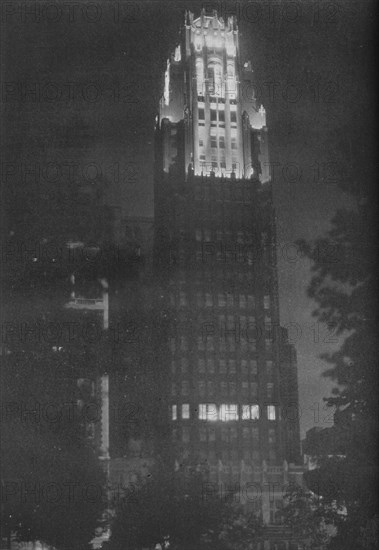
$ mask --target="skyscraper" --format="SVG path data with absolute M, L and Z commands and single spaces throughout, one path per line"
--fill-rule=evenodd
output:
M 176 468 L 198 465 L 212 482 L 242 483 L 267 481 L 271 476 L 288 477 L 286 449 L 289 421 L 286 417 L 289 392 L 281 396 L 281 368 L 282 332 L 280 328 L 277 275 L 275 221 L 270 178 L 266 113 L 254 96 L 254 81 L 250 62 L 241 58 L 237 20 L 230 16 L 226 22 L 215 13 L 207 15 L 204 10 L 199 18 L 187 11 L 180 41 L 168 61 L 164 77 L 164 88 L 156 124 L 155 206 L 155 262 L 161 276 L 167 308 L 170 312 L 175 330 L 171 336 L 166 368 L 168 384 L 167 404 Z M 275 511 L 267 502 L 265 517 L 272 520 Z M 291 372 L 297 372 L 292 361 Z

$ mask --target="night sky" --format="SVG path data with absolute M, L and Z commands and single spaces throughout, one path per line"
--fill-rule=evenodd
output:
M 153 130 L 165 61 L 170 50 L 175 45 L 186 7 L 199 15 L 202 6 L 238 14 L 242 60 L 250 59 L 256 76 L 257 95 L 266 108 L 270 139 L 271 162 L 276 163 L 273 182 L 277 221 L 281 320 L 284 325 L 292 324 L 290 333 L 298 351 L 298 360 L 302 432 L 314 425 L 326 427 L 325 412 L 315 419 L 313 410 L 330 391 L 330 382 L 319 377 L 325 365 L 318 356 L 341 342 L 324 343 L 334 338 L 325 327 L 319 326 L 319 342 L 315 341 L 315 320 L 310 316 L 315 305 L 306 297 L 306 287 L 310 277 L 310 261 L 298 257 L 294 242 L 300 238 L 311 239 L 325 232 L 336 209 L 349 204 L 350 199 L 338 186 L 369 148 L 370 137 L 367 129 L 373 114 L 373 73 L 372 60 L 374 4 L 367 2 L 179 2 L 109 2 L 3 2 L 2 106 L 5 111 L 5 159 L 22 172 L 24 164 L 33 163 L 40 166 L 39 182 L 45 187 L 53 177 L 50 162 L 59 167 L 58 180 L 63 186 L 68 177 L 80 178 L 85 174 L 90 180 L 98 169 L 106 176 L 108 201 L 125 215 L 153 216 Z M 68 165 L 78 164 L 74 176 Z M 350 146 L 342 149 L 341 139 Z M 31 92 L 25 97 L 26 86 Z

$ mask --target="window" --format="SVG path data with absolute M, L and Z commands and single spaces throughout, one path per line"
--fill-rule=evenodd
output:
M 230 382 L 229 385 L 229 392 L 231 397 L 235 397 L 236 395 L 236 383 L 234 382 Z
M 248 307 L 251 308 L 255 308 L 255 300 L 253 295 L 248 295 Z
M 182 395 L 185 396 L 189 395 L 189 385 L 188 381 L 182 381 L 182 385 L 181 390 Z
M 241 309 L 245 309 L 246 307 L 246 299 L 245 295 L 239 295 L 239 306 Z
M 268 383 L 267 386 L 267 398 L 271 400 L 273 398 L 274 384 L 272 383 Z
M 198 110 L 199 120 L 203 120 L 205 119 L 205 115 L 204 110 L 203 108 L 199 108 Z
M 272 421 L 276 420 L 276 410 L 274 405 L 268 405 L 267 408 L 267 418 Z
M 250 370 L 251 374 L 257 375 L 257 361 L 255 360 L 250 360 Z
M 243 383 L 242 381 L 242 393 L 243 397 L 248 397 L 248 382 L 244 381 Z
M 220 384 L 220 391 L 222 395 L 226 396 L 227 394 L 227 383 L 225 381 L 221 381 Z
M 255 397 L 257 396 L 258 386 L 256 382 L 251 382 L 250 387 L 250 392 L 253 397 Z
M 203 398 L 205 395 L 205 391 L 206 387 L 205 385 L 205 381 L 200 381 L 198 382 L 198 386 L 199 396 L 200 394 Z
M 218 303 L 219 307 L 225 307 L 226 305 L 226 299 L 225 294 L 218 294 Z
M 228 363 L 229 369 L 229 373 L 230 375 L 234 375 L 236 372 L 236 362 L 233 358 L 231 361 L 230 359 Z
M 236 404 L 222 404 L 220 407 L 220 420 L 225 422 L 229 421 L 238 420 L 239 416 L 238 415 L 238 405 Z
M 237 148 L 237 142 L 236 138 L 231 138 L 231 149 L 236 150 Z
M 205 373 L 205 360 L 203 359 L 199 359 L 198 366 L 199 373 Z
M 187 351 L 188 349 L 188 342 L 187 337 L 183 336 L 181 336 L 180 339 L 180 349 L 183 351 Z
M 217 121 L 217 113 L 216 109 L 212 109 L 212 107 L 210 113 L 210 118 L 212 122 L 215 121 Z
M 236 123 L 237 121 L 237 115 L 236 111 L 231 111 L 230 116 L 230 118 L 231 122 Z
M 197 229 L 196 232 L 196 241 L 201 242 L 202 240 L 202 231 L 199 229 Z
M 203 442 L 205 442 L 207 439 L 207 435 L 206 428 L 202 427 L 200 428 L 199 429 L 199 440 Z
M 172 405 L 172 420 L 177 420 L 177 405 Z
M 208 359 L 207 362 L 207 370 L 209 374 L 213 374 L 215 372 L 215 368 L 214 361 L 213 359 Z
M 197 94 L 199 95 L 203 95 L 204 91 L 203 89 L 204 85 L 204 72 L 203 59 L 200 57 L 196 59 L 196 68 L 197 90 Z M 201 48 L 201 42 L 197 41 L 196 45 L 198 50 L 202 49 Z
M 201 420 L 216 421 L 217 419 L 217 408 L 215 404 L 200 404 L 199 407 L 199 419 Z
M 222 359 L 219 362 L 219 370 L 220 374 L 226 374 L 226 360 Z
M 276 440 L 276 433 L 274 429 L 269 429 L 268 432 L 268 440 L 269 444 L 275 444 Z
M 273 360 L 272 362 L 271 360 L 266 362 L 266 369 L 268 377 L 273 375 Z
M 210 307 L 211 307 L 213 303 L 212 299 L 212 295 L 210 293 L 206 293 L 205 296 L 205 306 Z
M 220 110 L 218 114 L 219 114 L 219 122 L 225 122 L 225 112 L 222 110 Z
M 213 396 L 215 392 L 215 385 L 213 381 L 208 381 L 208 385 L 207 383 L 208 389 L 208 394 L 209 396 Z
M 204 142 L 203 139 L 199 139 L 199 146 L 202 147 L 204 146 Z
M 179 295 L 179 305 L 181 306 L 185 306 L 187 305 L 187 301 L 185 292 L 181 291 Z
M 213 148 L 217 148 L 217 137 L 215 135 L 211 135 L 211 147 Z
M 190 433 L 188 428 L 184 427 L 182 429 L 182 440 L 184 443 L 188 443 L 190 440 Z
M 219 147 L 222 149 L 226 148 L 225 147 L 225 138 L 224 136 L 220 136 L 219 139 Z
M 190 417 L 190 408 L 189 404 L 182 404 L 182 419 L 189 419 Z
M 229 307 L 233 307 L 234 303 L 234 298 L 232 294 L 227 294 L 227 306 Z
M 173 382 L 171 385 L 171 394 L 172 396 L 176 396 L 177 391 L 176 386 L 175 382 L 174 384 Z
M 264 309 L 269 309 L 270 307 L 270 297 L 269 295 L 265 295 L 264 298 Z
M 242 419 L 245 420 L 258 420 L 260 416 L 259 411 L 259 405 L 255 404 L 251 405 L 243 405 L 242 408 Z

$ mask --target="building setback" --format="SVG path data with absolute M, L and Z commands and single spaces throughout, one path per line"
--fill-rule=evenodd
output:
M 296 355 L 280 327 L 277 274 L 275 220 L 270 178 L 266 113 L 253 96 L 253 75 L 250 62 L 241 61 L 237 23 L 234 16 L 225 21 L 214 12 L 208 16 L 204 11 L 196 20 L 191 12 L 186 13 L 180 41 L 168 61 L 164 77 L 164 90 L 156 122 L 155 221 L 154 262 L 161 281 L 165 303 L 173 322 L 166 364 L 169 393 L 167 408 L 175 468 L 194 467 L 202 469 L 210 481 L 220 484 L 276 483 L 275 498 L 262 497 L 259 502 L 265 521 L 273 522 L 286 483 L 302 470 L 287 464 L 299 460 L 298 404 Z

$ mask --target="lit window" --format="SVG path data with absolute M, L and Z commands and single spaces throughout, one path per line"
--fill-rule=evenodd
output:
M 200 404 L 199 407 L 199 420 L 217 421 L 217 408 L 215 404 Z
M 190 417 L 190 405 L 188 404 L 182 404 L 182 419 L 189 419 Z
M 220 420 L 225 422 L 229 421 L 238 420 L 238 405 L 236 404 L 222 404 L 220 407 Z
M 172 405 L 172 420 L 177 420 L 177 405 Z
M 267 416 L 268 420 L 272 420 L 272 421 L 276 419 L 276 410 L 274 405 L 268 405 L 267 408 Z
M 242 408 L 242 419 L 247 420 L 258 420 L 260 415 L 259 412 L 259 405 L 255 404 L 253 405 L 243 405 Z

